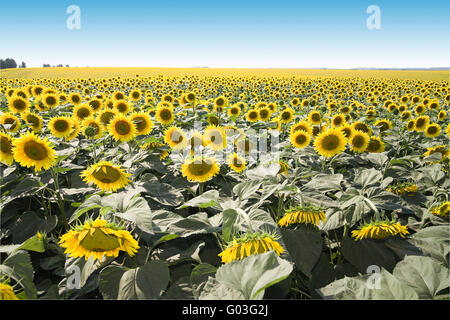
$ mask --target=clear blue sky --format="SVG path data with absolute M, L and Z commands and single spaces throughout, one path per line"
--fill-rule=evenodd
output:
M 450 25 L 448 17 L 450 10 L 450 0 L 406 1 L 344 1 L 254 0 L 199 1 L 153 0 L 101 1 L 71 0 L 67 1 L 53 1 L 2 1 L 0 8 L 0 29 L 2 33 L 0 41 L 0 58 L 13 57 L 17 62 L 25 61 L 29 67 L 40 67 L 44 63 L 78 66 L 169 67 L 192 67 L 197 66 L 220 67 L 343 68 L 366 67 L 450 67 Z M 378 5 L 381 10 L 381 30 L 370 30 L 365 26 L 369 15 L 365 12 L 369 5 Z M 81 10 L 81 30 L 67 30 L 66 21 L 70 15 L 65 12 L 69 5 L 78 5 Z

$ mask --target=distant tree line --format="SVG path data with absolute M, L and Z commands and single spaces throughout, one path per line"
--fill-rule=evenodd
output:
M 19 66 L 14 59 L 10 58 L 5 58 L 7 59 L 0 59 L 0 69 L 15 68 L 19 67 L 20 68 L 26 68 L 26 63 L 22 61 L 22 62 Z
M 53 65 L 53 66 L 49 64 L 43 64 L 44 69 L 46 67 L 64 67 L 64 66 L 63 64 Z M 69 66 L 67 63 L 65 67 L 69 67 Z

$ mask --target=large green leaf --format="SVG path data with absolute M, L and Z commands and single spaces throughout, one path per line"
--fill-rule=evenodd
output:
M 210 190 L 205 192 L 201 195 L 194 198 L 186 202 L 177 209 L 180 209 L 190 207 L 206 208 L 216 206 L 220 205 L 219 204 L 219 192 L 216 190 Z
M 12 253 L 4 260 L 2 265 L 0 265 L 0 273 L 4 274 L 12 278 L 19 283 L 21 287 L 23 287 L 25 295 L 29 299 L 35 299 L 37 294 L 35 285 L 33 281 L 34 273 L 33 267 L 31 262 L 30 255 L 25 251 L 19 250 Z
M 279 258 L 274 251 L 252 255 L 242 260 L 231 262 L 221 266 L 216 273 L 216 279 L 221 283 L 242 293 L 245 299 L 262 299 L 266 288 L 287 278 L 293 269 L 292 265 L 284 259 Z
M 343 175 L 341 174 L 325 175 L 327 174 L 319 174 L 314 177 L 307 183 L 304 186 L 304 188 L 315 190 L 319 191 L 324 193 L 330 191 L 336 191 L 341 190 L 341 183 L 343 180 Z
M 323 243 L 323 239 L 320 233 L 316 231 L 303 228 L 300 228 L 295 230 L 287 229 L 281 229 L 282 238 L 289 253 L 299 270 L 309 277 L 311 277 L 311 272 L 321 255 Z
M 178 206 L 184 202 L 184 198 L 180 190 L 166 183 L 155 183 L 147 182 L 142 185 L 141 190 L 149 195 L 151 199 L 157 202 L 166 206 Z
M 120 280 L 125 272 L 127 271 L 127 268 L 122 266 L 116 265 L 111 265 L 106 267 L 100 272 L 99 279 L 99 289 L 101 292 L 104 299 L 113 300 L 117 299 L 119 290 Z
M 449 277 L 449 269 L 430 257 L 418 256 L 407 256 L 404 260 L 398 263 L 395 268 L 393 273 L 396 278 L 413 288 L 418 294 L 420 299 L 432 299 L 437 298 L 439 291 L 449 288 L 450 284 Z
M 217 281 L 215 278 L 209 277 L 207 282 L 203 287 L 198 300 L 244 300 L 245 298 L 241 292 Z
M 361 185 L 363 189 L 371 185 L 373 185 L 379 182 L 383 178 L 382 173 L 378 170 L 372 168 L 370 169 L 366 169 L 361 171 L 355 178 L 355 183 Z
M 250 180 L 242 182 L 234 186 L 233 190 L 234 194 L 238 196 L 240 200 L 245 200 L 247 199 L 259 190 L 262 184 L 262 182 L 259 178 L 254 180 Z
M 151 261 L 143 266 L 137 268 L 128 270 L 123 274 L 120 280 L 118 294 L 117 296 L 119 300 L 141 299 L 158 299 L 166 288 L 170 281 L 169 269 L 166 264 L 160 261 Z

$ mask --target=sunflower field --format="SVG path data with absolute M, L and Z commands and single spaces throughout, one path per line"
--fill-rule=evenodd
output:
M 3 78 L 0 87 L 0 225 L 0 299 L 189 299 L 194 300 L 314 299 L 449 299 L 450 208 L 449 149 L 450 125 L 449 116 L 450 88 L 447 80 L 344 77 L 318 77 L 187 74 L 117 77 L 41 78 Z

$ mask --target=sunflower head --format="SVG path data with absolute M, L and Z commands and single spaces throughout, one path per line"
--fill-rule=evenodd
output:
M 95 221 L 89 220 L 82 225 L 76 226 L 60 237 L 59 243 L 61 247 L 66 248 L 65 253 L 72 257 L 78 258 L 83 257 L 87 260 L 91 257 L 95 260 L 100 260 L 105 256 L 117 257 L 120 251 L 126 252 L 133 257 L 139 248 L 138 242 L 132 236 L 128 231 L 115 224 L 102 219 L 96 219 Z
M 11 165 L 14 159 L 12 150 L 13 142 L 11 136 L 5 133 L 0 132 L 0 162 L 6 163 L 7 165 Z
M 352 230 L 352 237 L 356 240 L 361 240 L 365 238 L 376 239 L 382 239 L 393 236 L 399 235 L 403 238 L 410 233 L 409 232 L 407 226 L 402 226 L 399 222 L 391 221 L 377 221 L 373 222 L 367 223 L 361 226 L 356 230 Z
M 128 117 L 121 113 L 118 113 L 110 122 L 107 127 L 109 132 L 114 138 L 117 141 L 126 142 L 131 140 L 135 137 L 136 133 L 136 127 L 133 121 Z
M 8 106 L 10 111 L 14 113 L 23 113 L 28 111 L 30 106 L 29 107 L 29 103 L 28 99 L 21 96 L 15 95 L 12 96 L 12 97 L 8 99 Z
M 326 216 L 323 208 L 315 206 L 311 204 L 306 204 L 302 205 L 296 206 L 290 208 L 286 210 L 284 216 L 278 221 L 278 225 L 286 227 L 290 225 L 297 224 L 311 224 L 317 226 L 322 222 L 326 221 Z
M 308 146 L 311 140 L 311 137 L 309 133 L 303 130 L 299 130 L 292 132 L 290 135 L 290 139 L 291 143 L 294 147 L 298 149 L 302 149 Z
M 174 122 L 175 119 L 172 105 L 167 103 L 160 103 L 157 108 L 155 114 L 157 121 L 164 125 L 169 125 Z
M 333 129 L 333 128 L 319 134 L 315 139 L 314 143 L 316 151 L 322 156 L 331 157 L 344 151 L 346 147 L 347 140 L 344 135 L 343 132 L 338 129 Z
M 370 139 L 369 135 L 366 133 L 358 130 L 354 130 L 348 141 L 351 146 L 351 150 L 360 153 L 365 151 L 369 145 Z
M 388 191 L 398 195 L 409 194 L 417 192 L 418 188 L 418 187 L 415 183 L 411 182 L 399 182 L 401 183 L 397 183 L 390 186 L 386 189 Z
M 137 135 L 145 135 L 149 134 L 152 130 L 154 124 L 153 123 L 149 114 L 145 112 L 136 112 L 132 114 L 131 113 L 130 119 L 135 123 L 136 127 Z
M 441 127 L 436 123 L 432 123 L 428 125 L 427 125 L 424 131 L 424 134 L 429 138 L 434 138 L 440 135 L 441 131 Z
M 244 158 L 236 153 L 232 153 L 234 154 L 229 155 L 228 160 L 228 166 L 233 170 L 238 173 L 240 173 L 245 170 L 246 166 L 246 162 Z
M 221 150 L 225 148 L 226 146 L 226 133 L 223 127 L 219 126 L 211 125 L 206 128 L 204 133 L 203 136 L 205 143 L 205 144 L 214 150 Z
M 172 126 L 167 129 L 166 130 L 164 134 L 164 141 L 172 148 L 177 150 L 181 150 L 182 149 L 188 145 L 188 141 L 186 133 L 181 128 L 174 126 Z
M 382 141 L 380 137 L 372 136 L 371 137 L 369 143 L 369 144 L 366 149 L 367 152 L 376 153 L 380 153 L 384 151 L 385 149 L 385 145 L 383 141 Z
M 181 172 L 183 176 L 187 178 L 191 182 L 196 182 L 200 183 L 208 181 L 212 179 L 219 172 L 220 168 L 215 159 L 210 157 L 211 158 L 203 157 L 195 157 L 194 159 L 188 160 L 181 166 Z
M 450 211 L 450 201 L 445 201 L 439 205 L 432 208 L 430 211 L 433 215 L 436 215 L 442 217 L 446 217 L 449 215 Z
M 72 118 L 68 117 L 53 117 L 48 124 L 48 126 L 53 136 L 60 138 L 63 138 L 68 136 L 72 132 L 73 122 Z
M 0 283 L 0 300 L 19 300 L 14 291 L 14 288 L 10 285 L 9 285 L 8 281 L 3 281 L 3 279 Z
M 115 191 L 122 188 L 126 187 L 130 182 L 130 178 L 131 174 L 125 172 L 119 167 L 108 161 L 100 161 L 81 172 L 81 178 L 88 183 L 93 183 L 102 190 L 107 191 Z
M 0 116 L 0 124 L 4 125 L 8 125 L 7 130 L 8 131 L 12 133 L 15 133 L 20 129 L 21 125 L 21 123 L 20 118 L 19 118 L 12 113 L 5 113 L 1 115 Z
M 56 160 L 55 152 L 48 142 L 47 138 L 42 139 L 38 137 L 32 132 L 28 132 L 27 134 L 23 135 L 19 138 L 13 140 L 13 150 L 14 159 L 22 166 L 29 167 L 34 166 L 35 170 L 39 171 L 43 168 L 46 170 L 55 164 Z

